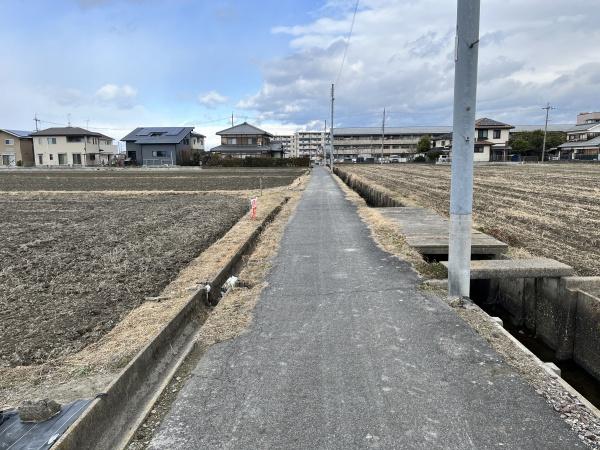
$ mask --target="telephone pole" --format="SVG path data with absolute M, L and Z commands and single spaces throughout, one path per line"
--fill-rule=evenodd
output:
M 542 154 L 541 162 L 543 163 L 545 159 L 546 140 L 547 138 L 547 129 L 548 125 L 549 113 L 550 110 L 557 109 L 549 104 L 551 103 L 547 103 L 547 106 L 541 109 L 546 110 L 545 126 L 544 133 L 543 141 Z
M 37 113 L 34 114 L 34 119 L 36 132 L 39 131 L 38 123 L 40 122 L 40 119 L 37 118 Z
M 384 145 L 385 125 L 385 119 L 386 111 L 384 106 L 383 113 L 382 128 L 381 147 L 381 159 L 380 163 L 383 164 L 384 154 Z
M 480 6 L 480 0 L 458 0 L 455 59 L 454 105 L 453 116 L 453 141 L 451 175 L 450 214 L 448 277 L 448 293 L 450 297 L 468 297 L 470 292 L 471 229 L 472 223 L 474 130 L 477 82 Z
M 333 134 L 334 130 L 334 85 L 332 82 L 331 87 L 331 113 L 330 136 L 330 154 L 331 170 L 333 173 L 334 165 L 334 138 Z
M 234 115 L 232 111 L 231 118 L 231 125 L 233 128 L 234 124 Z
M 327 160 L 326 157 L 326 145 L 327 125 L 327 121 L 325 118 L 324 123 L 323 142 L 322 141 L 323 158 L 322 156 L 323 165 L 325 165 Z

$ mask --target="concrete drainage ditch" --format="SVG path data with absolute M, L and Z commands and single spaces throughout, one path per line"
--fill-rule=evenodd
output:
M 505 257 L 508 245 L 473 229 L 471 297 L 473 301 L 489 315 L 499 317 L 503 327 L 536 356 L 555 372 L 559 371 L 563 379 L 577 390 L 595 406 L 600 408 L 600 277 L 576 277 L 571 267 L 554 260 L 544 258 L 522 259 L 513 260 Z M 418 251 L 427 262 L 440 262 L 447 265 L 448 253 L 448 221 L 432 211 L 422 208 L 405 207 L 386 193 L 337 168 L 335 174 L 366 201 L 369 206 L 379 208 L 382 215 L 396 224 L 409 245 Z M 447 280 L 431 280 L 431 285 L 439 287 L 447 286 Z

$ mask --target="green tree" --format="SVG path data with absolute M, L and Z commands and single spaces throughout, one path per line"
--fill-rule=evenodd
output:
M 418 142 L 417 147 L 418 154 L 419 153 L 425 153 L 431 149 L 432 145 L 431 137 L 428 135 L 423 135 Z
M 543 145 L 544 132 L 542 129 L 533 131 L 514 133 L 510 139 L 509 144 L 513 152 L 518 153 L 532 153 L 541 154 Z M 566 133 L 562 132 L 547 132 L 546 149 L 556 147 L 566 141 Z

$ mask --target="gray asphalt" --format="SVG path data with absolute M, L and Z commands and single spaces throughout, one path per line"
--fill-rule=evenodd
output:
M 233 340 L 214 345 L 201 360 L 150 444 L 151 449 L 250 449 L 447 448 L 476 449 L 493 448 L 564 449 L 585 448 L 548 404 L 440 299 L 418 289 L 419 278 L 409 265 L 378 249 L 356 211 L 326 170 L 318 168 L 286 229 L 281 246 L 248 332 Z

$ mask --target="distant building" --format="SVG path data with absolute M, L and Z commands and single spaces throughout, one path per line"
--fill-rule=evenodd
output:
M 275 143 L 281 144 L 284 153 L 284 157 L 292 156 L 294 149 L 295 142 L 294 135 L 274 135 L 272 141 Z
M 600 120 L 596 120 L 588 115 L 599 113 L 584 113 L 578 115 L 578 124 L 567 131 L 567 141 L 558 147 L 558 159 L 564 159 L 600 160 Z M 581 115 L 587 115 L 583 123 L 579 123 Z
M 596 123 L 600 123 L 600 112 L 586 112 L 582 113 L 579 113 L 577 117 L 577 125 L 589 124 Z
M 275 142 L 272 134 L 245 122 L 215 133 L 221 137 L 221 145 L 211 149 L 211 152 L 226 156 L 238 158 L 255 157 L 264 157 L 283 158 L 283 148 L 281 142 Z
M 54 166 L 77 167 L 97 166 L 110 163 L 116 152 L 112 137 L 77 127 L 58 127 L 50 128 L 32 133 L 35 164 L 39 166 Z
M 148 166 L 158 166 L 187 164 L 199 160 L 200 154 L 204 149 L 204 136 L 193 131 L 194 127 L 141 127 L 134 130 L 122 139 L 126 144 L 126 159 L 133 164 Z
M 514 126 L 487 118 L 481 118 L 475 121 L 474 162 L 502 161 L 507 159 L 509 150 L 508 143 L 510 135 L 510 131 Z M 452 134 L 444 134 L 433 139 L 433 147 L 451 154 L 452 142 Z
M 323 154 L 323 148 L 328 149 L 330 141 L 330 134 L 323 131 L 298 131 L 295 133 L 294 146 L 294 155 L 297 157 L 308 157 L 315 158 Z
M 381 156 L 382 150 L 382 132 L 380 127 L 356 127 L 352 128 L 334 128 L 334 157 L 338 159 L 359 158 L 376 158 Z M 397 156 L 405 158 L 412 158 L 417 152 L 417 143 L 425 135 L 435 138 L 452 132 L 452 127 L 446 126 L 434 126 L 424 127 L 386 127 L 383 139 L 383 157 Z
M 14 167 L 18 165 L 29 167 L 34 165 L 33 138 L 30 136 L 31 132 L 18 130 L 0 129 L 0 167 Z

